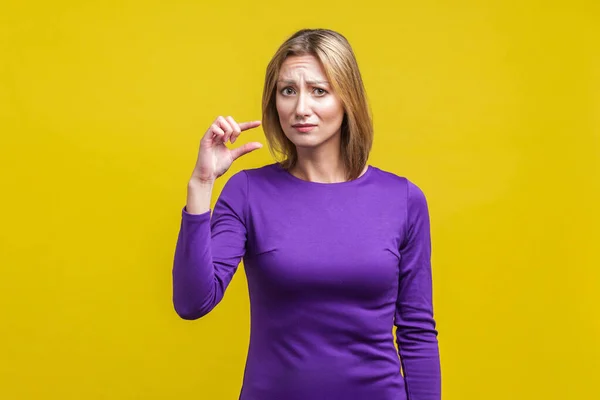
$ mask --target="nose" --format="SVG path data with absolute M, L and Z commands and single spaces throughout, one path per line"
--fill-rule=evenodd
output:
M 309 102 L 310 100 L 307 95 L 303 92 L 302 92 L 297 96 L 297 100 L 295 109 L 296 117 L 297 119 L 301 119 L 305 117 L 310 115 L 310 106 Z

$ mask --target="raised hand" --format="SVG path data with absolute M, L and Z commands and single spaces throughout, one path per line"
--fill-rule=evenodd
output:
M 237 148 L 230 149 L 225 145 L 228 141 L 232 144 L 236 141 L 242 132 L 260 126 L 261 121 L 254 121 L 237 123 L 231 116 L 225 117 L 219 116 L 212 124 L 201 139 L 197 161 L 192 176 L 192 180 L 196 180 L 200 182 L 209 183 L 213 182 L 227 171 L 235 160 L 240 157 L 263 146 L 260 142 L 253 142 L 247 143 Z

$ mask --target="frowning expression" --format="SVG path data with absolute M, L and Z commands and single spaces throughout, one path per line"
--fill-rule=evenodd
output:
M 298 147 L 314 147 L 333 142 L 339 143 L 341 132 L 341 126 L 344 115 L 344 109 L 340 98 L 335 94 L 320 62 L 315 56 L 309 55 L 289 56 L 282 64 L 277 85 L 276 106 L 281 126 L 287 138 Z

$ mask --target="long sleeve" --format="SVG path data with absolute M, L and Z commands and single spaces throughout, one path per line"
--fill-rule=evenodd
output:
M 245 252 L 247 234 L 245 221 L 246 217 L 248 185 L 247 174 L 241 171 L 232 176 L 225 185 L 214 207 L 212 218 L 210 210 L 202 214 L 190 214 L 183 207 L 181 224 L 175 251 L 172 274 L 174 308 L 179 316 L 184 319 L 197 319 L 209 313 L 221 300 Z
M 406 237 L 400 248 L 401 258 L 399 288 L 395 312 L 396 338 L 406 384 L 408 400 L 441 400 L 441 372 L 436 325 L 433 314 L 430 223 L 427 201 L 422 191 L 408 180 L 407 199 L 407 216 Z

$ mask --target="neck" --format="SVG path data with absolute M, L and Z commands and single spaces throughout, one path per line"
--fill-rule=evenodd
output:
M 288 172 L 301 179 L 308 181 L 322 183 L 337 183 L 346 181 L 346 169 L 339 150 L 336 152 L 332 152 L 331 149 L 306 149 L 298 148 L 298 159 L 296 165 Z

